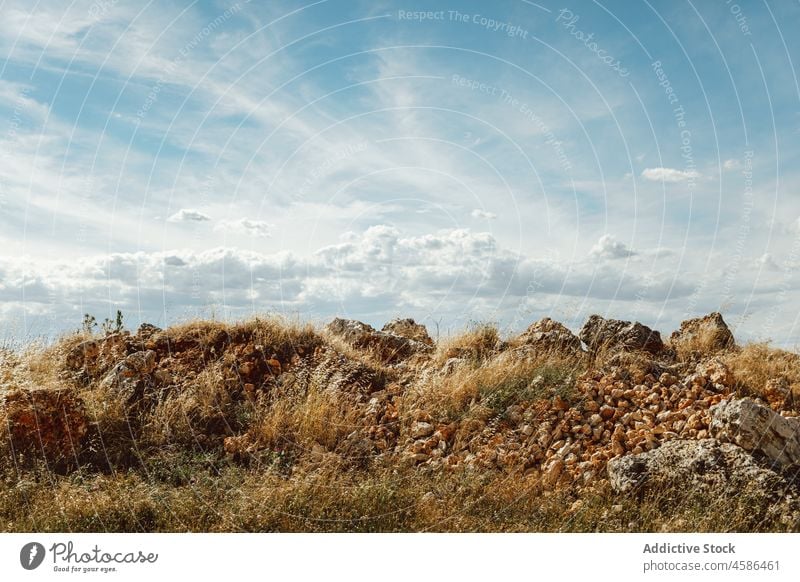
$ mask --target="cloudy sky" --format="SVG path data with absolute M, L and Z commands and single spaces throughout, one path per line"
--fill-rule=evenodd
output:
M 475 321 L 494 321 L 510 332 L 548 315 L 576 329 L 590 313 L 641 321 L 669 333 L 682 319 L 720 309 L 741 339 L 768 339 L 789 347 L 800 345 L 800 174 L 800 91 L 795 64 L 800 62 L 800 4 L 787 2 L 575 1 L 434 2 L 323 0 L 312 2 L 4 1 L 0 13 L 0 234 L 0 338 L 48 336 L 79 327 L 84 312 L 102 319 L 121 309 L 131 327 L 145 320 L 162 326 L 197 315 L 232 318 L 273 311 L 319 322 L 338 315 L 380 324 L 395 316 L 412 316 L 445 334 Z

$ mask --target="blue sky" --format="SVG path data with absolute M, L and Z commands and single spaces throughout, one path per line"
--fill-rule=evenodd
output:
M 320 322 L 338 315 L 380 324 L 395 316 L 412 316 L 447 333 L 476 320 L 496 321 L 510 333 L 545 315 L 577 328 L 590 313 L 643 321 L 668 333 L 684 318 L 720 309 L 741 339 L 769 339 L 791 348 L 798 344 L 800 233 L 797 163 L 800 95 L 797 74 L 800 4 L 784 2 L 352 2 L 95 2 L 4 2 L 0 11 L 0 142 L 0 337 L 51 335 L 77 327 L 85 311 L 101 319 L 121 308 L 132 326 L 147 320 L 162 326 L 197 315 L 234 318 L 274 311 Z

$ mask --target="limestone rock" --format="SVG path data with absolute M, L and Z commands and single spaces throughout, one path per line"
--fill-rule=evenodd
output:
M 786 377 L 780 377 L 767 380 L 763 392 L 763 396 L 774 410 L 779 410 L 788 402 L 792 400 L 791 385 Z
M 148 340 L 157 334 L 163 331 L 162 329 L 154 325 L 147 323 L 142 323 L 139 327 L 137 331 L 135 336 L 136 340 L 141 341 L 146 341 Z
M 800 467 L 800 418 L 786 418 L 749 398 L 744 398 L 721 402 L 711 408 L 712 419 L 709 428 L 711 435 L 721 441 L 735 444 L 747 451 L 764 458 L 778 468 Z
M 333 392 L 368 395 L 383 388 L 381 380 L 374 371 L 364 364 L 353 360 L 336 351 L 329 349 L 319 349 L 315 355 L 312 361 L 302 363 L 296 366 L 291 375 L 297 385 Z
M 586 345 L 590 352 L 595 353 L 601 350 L 620 351 L 645 351 L 655 354 L 660 352 L 665 348 L 659 333 L 640 323 L 610 319 L 606 319 L 598 315 L 592 315 L 584 325 L 580 332 L 579 337 Z
M 102 381 L 102 385 L 111 389 L 115 392 L 124 396 L 129 403 L 141 398 L 149 386 L 153 384 L 153 373 L 156 367 L 156 352 L 151 349 L 131 354 L 115 365 Z
M 379 359 L 385 363 L 394 364 L 420 353 L 430 353 L 432 349 L 431 345 L 390 332 L 375 330 L 372 326 L 358 321 L 335 318 L 327 327 L 328 332 L 341 338 L 355 348 L 371 351 Z
M 721 443 L 715 439 L 696 440 L 671 440 L 652 451 L 615 458 L 608 462 L 607 467 L 610 485 L 617 493 L 628 493 L 634 490 L 656 488 L 661 484 L 668 483 L 702 491 L 720 488 L 729 488 L 733 492 L 745 486 L 754 486 L 766 493 L 781 489 L 785 484 L 777 473 L 759 465 L 753 456 L 740 447 L 730 443 Z
M 67 353 L 66 360 L 66 365 L 69 370 L 78 371 L 88 366 L 97 358 L 100 353 L 100 347 L 98 341 L 90 339 L 79 343 L 75 346 Z
M 368 344 L 371 337 L 378 332 L 371 326 L 360 321 L 336 318 L 328 324 L 326 328 L 330 333 L 340 337 L 347 342 L 357 346 Z
M 700 363 L 696 367 L 696 372 L 713 385 L 729 388 L 734 385 L 734 377 L 730 368 L 718 358 L 715 357 Z
M 391 333 L 405 338 L 411 340 L 431 346 L 435 345 L 428 333 L 427 329 L 423 324 L 418 324 L 411 318 L 404 319 L 395 319 L 385 324 L 381 331 L 387 333 Z
M 720 313 L 714 311 L 706 316 L 687 320 L 682 322 L 679 329 L 672 333 L 670 337 L 670 342 L 675 348 L 699 349 L 706 353 L 727 349 L 735 345 L 734 337 Z
M 411 430 L 411 436 L 416 439 L 423 438 L 430 436 L 434 433 L 435 429 L 434 425 L 427 422 L 417 421 L 412 425 Z
M 529 326 L 526 331 L 519 336 L 519 340 L 525 344 L 530 345 L 542 351 L 546 351 L 576 353 L 582 351 L 581 340 L 567 328 L 560 323 L 549 318 L 544 318 Z

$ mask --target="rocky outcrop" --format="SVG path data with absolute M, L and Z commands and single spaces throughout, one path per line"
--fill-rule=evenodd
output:
M 746 486 L 769 495 L 786 487 L 786 483 L 776 472 L 762 466 L 748 453 L 740 447 L 730 443 L 721 443 L 715 439 L 697 440 L 675 440 L 667 442 L 657 449 L 642 454 L 619 457 L 608 462 L 607 468 L 610 485 L 616 493 L 626 493 L 655 489 L 665 484 L 678 485 L 697 492 L 725 489 L 738 493 Z
M 135 335 L 135 339 L 139 341 L 147 341 L 157 334 L 163 331 L 162 329 L 152 324 L 146 323 L 142 323 L 137 330 Z
M 75 458 L 79 450 L 80 444 L 89 429 L 83 402 L 73 391 L 67 388 L 14 388 L 0 395 L 0 422 L 8 431 L 13 453 L 35 458 L 43 457 L 47 462 L 59 465 Z
M 344 394 L 355 394 L 368 395 L 383 388 L 382 380 L 372 369 L 362 363 L 351 359 L 333 350 L 326 349 L 319 351 L 311 361 L 299 365 L 290 378 L 285 378 L 285 384 L 297 383 L 306 391 L 313 389 L 332 391 Z
M 591 353 L 621 351 L 643 351 L 655 354 L 661 352 L 664 348 L 660 333 L 640 323 L 610 319 L 606 319 L 598 315 L 592 315 L 583 326 L 578 337 L 584 342 Z
M 415 354 L 428 353 L 432 352 L 432 346 L 422 342 L 399 335 L 393 332 L 375 330 L 372 326 L 358 321 L 337 318 L 328 324 L 326 330 L 333 335 L 339 337 L 355 348 L 371 352 L 377 359 L 384 363 L 391 364 L 397 363 L 410 357 Z
M 518 337 L 518 341 L 524 345 L 533 347 L 538 351 L 549 353 L 559 353 L 574 354 L 582 351 L 581 340 L 562 324 L 549 318 L 544 318 L 531 325 Z
M 434 343 L 432 339 L 429 335 L 427 329 L 424 325 L 416 323 L 414 319 L 408 318 L 403 319 L 395 319 L 385 324 L 381 331 L 385 333 L 389 333 L 406 338 L 406 339 L 421 343 L 432 347 Z
M 670 344 L 678 350 L 687 351 L 700 351 L 705 354 L 716 352 L 730 348 L 735 345 L 734 337 L 720 313 L 714 312 L 703 317 L 691 319 L 682 322 L 679 329 L 672 333 L 670 337 Z
M 119 332 L 96 338 L 91 338 L 83 341 L 72 347 L 67 353 L 64 364 L 67 370 L 78 375 L 91 376 L 104 373 L 112 367 L 129 352 L 133 344 L 129 332 Z
M 720 402 L 711 409 L 712 418 L 709 427 L 710 434 L 722 442 L 732 443 L 757 456 L 764 459 L 779 469 L 800 468 L 800 418 L 785 418 L 765 406 L 759 404 L 750 398 Z
M 65 364 L 68 369 L 75 372 L 89 366 L 96 360 L 100 353 L 99 341 L 93 339 L 89 339 L 79 343 L 67 352 Z

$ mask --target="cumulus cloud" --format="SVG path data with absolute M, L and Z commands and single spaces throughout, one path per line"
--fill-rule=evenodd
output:
M 211 219 L 208 215 L 195 209 L 180 209 L 179 211 L 172 215 L 167 220 L 170 222 L 178 223 L 183 222 L 201 222 L 210 221 Z
M 102 314 L 110 308 L 136 309 L 142 318 L 164 323 L 162 314 L 193 314 L 208 305 L 219 305 L 226 314 L 263 310 L 286 310 L 328 318 L 345 310 L 358 309 L 361 318 L 369 312 L 384 320 L 401 309 L 469 317 L 484 309 L 512 311 L 536 297 L 538 302 L 554 296 L 627 301 L 646 295 L 649 300 L 661 301 L 690 294 L 690 286 L 675 282 L 671 272 L 640 274 L 629 264 L 623 270 L 610 261 L 597 264 L 596 256 L 583 260 L 535 259 L 501 246 L 491 234 L 463 229 L 449 229 L 410 237 L 391 225 L 375 225 L 305 257 L 290 252 L 264 253 L 234 248 L 184 249 L 154 252 L 116 253 L 75 260 L 31 264 L 21 259 L 0 258 L 0 300 L 9 301 L 27 314 L 55 314 L 63 320 L 74 319 L 79 324 L 76 306 L 83 312 Z M 600 256 L 618 258 L 633 253 L 610 237 L 603 237 L 597 246 Z
M 644 179 L 651 181 L 661 181 L 675 183 L 691 179 L 695 179 L 700 177 L 699 173 L 695 171 L 684 171 L 672 168 L 656 167 L 654 168 L 648 168 L 644 170 L 641 175 Z
M 274 225 L 264 221 L 242 218 L 237 220 L 225 220 L 218 222 L 214 229 L 218 231 L 224 231 L 251 236 L 259 238 L 266 238 L 271 237 L 272 229 Z
M 631 250 L 623 243 L 611 235 L 605 233 L 590 250 L 590 256 L 609 259 L 615 259 L 631 257 L 637 253 Z
M 729 171 L 739 169 L 741 165 L 740 161 L 736 159 L 729 159 L 724 161 L 723 166 L 724 169 Z
M 497 218 L 497 215 L 494 213 L 486 211 L 479 209 L 473 209 L 470 215 L 474 218 L 480 219 L 493 220 Z

